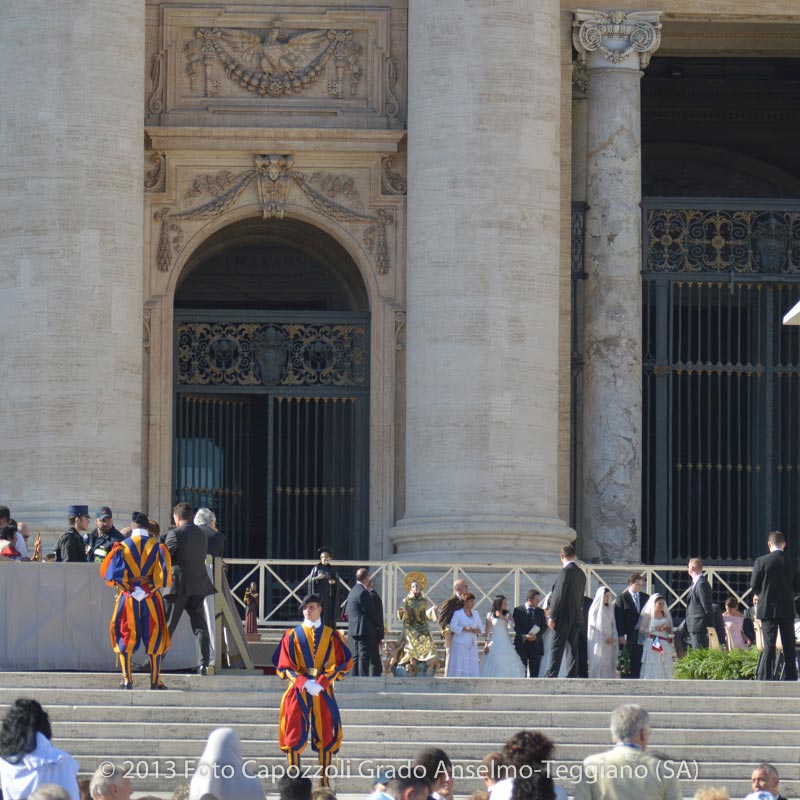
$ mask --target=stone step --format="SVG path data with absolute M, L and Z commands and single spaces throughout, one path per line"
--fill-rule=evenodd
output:
M 71 721 L 118 722 L 121 706 L 126 706 L 125 717 L 132 722 L 172 721 L 174 709 L 180 709 L 182 720 L 188 723 L 204 722 L 212 718 L 219 724 L 277 724 L 280 696 L 269 697 L 256 693 L 206 693 L 200 698 L 194 693 L 172 692 L 105 691 L 92 693 L 92 699 L 104 704 L 91 706 L 61 705 L 65 695 L 57 690 L 36 690 L 36 696 L 48 709 L 53 721 Z M 544 727 L 598 728 L 607 736 L 609 713 L 619 702 L 618 698 L 590 698 L 595 708 L 588 710 L 581 708 L 582 698 L 573 698 L 567 706 L 548 712 L 536 706 L 547 699 L 530 696 L 510 712 L 497 707 L 507 698 L 480 698 L 483 708 L 460 710 L 429 708 L 413 709 L 415 724 L 448 727 L 490 727 L 502 722 L 507 728 Z M 658 710 L 655 701 L 670 708 L 686 708 L 686 698 L 658 698 L 642 704 L 650 710 L 654 727 L 694 730 L 717 729 L 749 729 L 757 731 L 795 731 L 800 729 L 800 710 L 797 703 L 781 703 L 780 710 L 772 713 L 746 711 L 735 697 L 717 700 L 717 706 L 724 704 L 727 710 L 714 712 L 705 709 L 714 707 L 713 699 L 706 698 L 703 706 L 691 702 L 692 711 Z M 385 707 L 380 696 L 372 704 L 353 707 L 350 694 L 338 693 L 342 716 L 345 725 L 357 724 L 365 714 L 385 715 L 395 709 Z M 0 690 L 0 703 L 10 703 L 19 696 L 18 691 Z M 444 698 L 426 698 L 430 705 L 444 704 Z
M 370 788 L 369 774 L 379 767 L 407 765 L 421 745 L 442 745 L 465 777 L 456 781 L 460 800 L 482 785 L 476 772 L 481 758 L 521 728 L 540 729 L 556 742 L 556 768 L 564 770 L 562 784 L 570 790 L 570 773 L 588 755 L 608 748 L 610 711 L 622 702 L 639 702 L 651 712 L 651 749 L 677 762 L 685 760 L 691 772 L 696 757 L 699 781 L 684 780 L 684 795 L 690 798 L 701 784 L 726 785 L 735 798 L 749 793 L 749 774 L 754 764 L 766 759 L 779 767 L 785 796 L 800 795 L 800 697 L 795 686 L 780 683 L 679 681 L 663 682 L 628 681 L 387 679 L 347 679 L 336 687 L 345 727 L 345 740 L 339 762 L 344 773 L 336 784 L 342 800 L 361 800 Z M 277 745 L 278 706 L 286 684 L 276 678 L 240 672 L 204 677 L 191 674 L 165 675 L 172 692 L 118 690 L 119 677 L 111 673 L 3 673 L 0 706 L 22 696 L 34 697 L 44 704 L 52 718 L 56 745 L 74 753 L 86 775 L 109 757 L 132 770 L 137 793 L 169 793 L 190 778 L 211 730 L 221 725 L 234 726 L 242 739 L 244 755 L 271 775 L 281 774 L 286 762 Z M 271 798 L 275 797 L 275 783 L 264 783 Z M 136 675 L 137 682 L 146 687 L 147 675 Z M 303 764 L 314 764 L 314 755 L 309 752 Z
M 386 676 L 378 678 L 347 678 L 337 686 L 337 691 L 345 691 L 349 694 L 389 694 L 408 693 L 414 697 L 427 694 L 483 697 L 489 694 L 496 696 L 528 696 L 533 695 L 583 698 L 599 695 L 623 698 L 662 697 L 735 697 L 737 702 L 747 698 L 766 698 L 798 699 L 797 685 L 786 682 L 721 681 L 664 681 L 528 679 L 397 678 Z M 183 673 L 164 673 L 164 681 L 172 688 L 188 691 L 217 692 L 221 690 L 237 692 L 282 692 L 286 684 L 277 677 L 236 670 L 206 677 Z M 2 682 L 5 688 L 69 689 L 73 688 L 116 689 L 120 679 L 118 673 L 32 672 L 4 672 Z M 147 675 L 139 672 L 133 680 L 147 686 Z

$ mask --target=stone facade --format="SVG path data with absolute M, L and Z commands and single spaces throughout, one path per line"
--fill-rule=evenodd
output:
M 19 74 L 3 86 L 2 234 L 6 255 L 0 282 L 14 312 L 4 316 L 2 362 L 8 385 L 2 396 L 2 500 L 37 529 L 58 530 L 68 502 L 107 503 L 121 514 L 142 506 L 165 522 L 172 504 L 174 298 L 184 271 L 213 235 L 246 219 L 296 219 L 327 233 L 349 253 L 370 298 L 369 522 L 370 556 L 499 561 L 551 557 L 577 528 L 580 555 L 605 561 L 638 561 L 641 477 L 641 300 L 639 82 L 650 55 L 798 55 L 800 15 L 795 0 L 768 0 L 744 12 L 735 0 L 670 0 L 574 6 L 555 0 L 474 3 L 392 0 L 374 3 L 139 2 L 111 15 L 96 2 L 80 11 L 14 0 L 0 37 Z M 571 201 L 587 201 L 585 313 L 578 322 L 584 346 L 578 409 L 572 396 Z M 576 436 L 582 460 L 571 464 Z

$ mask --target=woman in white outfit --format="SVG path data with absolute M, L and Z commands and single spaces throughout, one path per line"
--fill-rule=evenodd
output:
M 640 615 L 639 624 L 639 641 L 643 648 L 641 679 L 672 679 L 674 671 L 673 658 L 673 621 L 664 597 L 659 594 L 652 594 Z
M 618 653 L 618 638 L 615 621 L 614 608 L 611 602 L 611 592 L 607 587 L 602 586 L 598 588 L 589 611 L 588 626 L 588 656 L 589 678 L 615 678 L 617 674 L 616 670 Z
M 450 622 L 450 630 L 453 635 L 448 666 L 447 677 L 480 677 L 478 655 L 478 636 L 484 634 L 484 628 L 480 615 L 474 612 L 475 596 L 467 592 L 464 596 L 464 607 L 456 611 Z
M 491 609 L 486 618 L 486 629 L 487 639 L 484 651 L 484 658 L 480 671 L 481 677 L 492 678 L 520 678 L 525 677 L 525 668 L 513 645 L 509 632 L 509 626 L 513 627 L 513 622 L 509 619 L 509 615 L 506 596 L 497 595 L 494 600 Z

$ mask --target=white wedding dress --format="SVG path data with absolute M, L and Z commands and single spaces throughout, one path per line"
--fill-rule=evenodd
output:
M 525 668 L 511 641 L 508 630 L 508 623 L 506 619 L 495 617 L 487 618 L 487 629 L 491 629 L 491 641 L 489 647 L 489 651 L 484 658 L 480 671 L 481 677 L 490 678 L 525 678 Z

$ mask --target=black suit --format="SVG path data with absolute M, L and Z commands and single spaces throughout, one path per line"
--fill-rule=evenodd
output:
M 714 626 L 714 617 L 711 588 L 705 575 L 701 575 L 694 583 L 689 592 L 686 613 L 686 628 L 690 637 L 690 643 L 693 648 L 707 649 L 709 645 L 708 628 Z
M 346 610 L 348 617 L 348 635 L 356 643 L 352 649 L 354 658 L 352 672 L 353 676 L 370 676 L 370 666 L 375 664 L 375 660 L 378 655 L 379 643 L 383 636 L 383 622 L 368 589 L 362 583 L 356 583 L 349 593 L 346 603 Z
M 796 681 L 798 677 L 795 656 L 795 631 L 794 626 L 795 610 L 794 597 L 800 590 L 800 575 L 794 558 L 782 550 L 773 550 L 770 554 L 758 558 L 754 564 L 751 580 L 751 590 L 760 596 L 755 617 L 761 621 L 764 643 L 763 657 L 760 662 L 757 680 L 769 680 L 773 678 L 777 635 L 779 630 L 785 657 L 785 680 Z
M 376 617 L 379 621 L 377 629 L 378 637 L 378 645 L 373 652 L 370 664 L 370 677 L 377 677 L 381 676 L 383 672 L 383 665 L 380 656 L 380 644 L 383 640 L 385 636 L 384 621 L 384 612 L 382 600 L 379 594 L 374 588 L 369 588 L 369 594 L 374 606 Z
M 207 574 L 205 560 L 207 551 L 208 537 L 202 529 L 190 522 L 184 522 L 180 527 L 168 533 L 165 542 L 172 559 L 172 584 L 165 594 L 165 612 L 170 634 L 174 633 L 184 609 L 187 613 L 200 650 L 200 665 L 207 667 L 210 659 L 210 640 L 204 614 L 203 601 L 206 596 L 214 593 L 215 589 Z
M 580 677 L 580 668 L 581 636 L 585 634 L 583 604 L 586 582 L 586 576 L 575 561 L 565 563 L 557 578 L 550 600 L 550 617 L 554 624 L 550 662 L 547 671 L 546 677 L 557 677 L 559 671 L 565 645 L 569 642 L 570 648 L 567 677 Z
M 755 608 L 751 607 L 745 610 L 743 614 L 744 620 L 743 618 L 742 632 L 750 646 L 756 641 L 754 621 L 755 619 Z
M 649 595 L 644 592 L 638 592 L 639 606 L 638 610 L 630 589 L 626 589 L 617 596 L 614 606 L 615 621 L 619 638 L 625 636 L 630 660 L 630 674 L 621 677 L 635 679 L 640 677 L 643 649 L 638 640 L 638 624 L 641 611 L 649 599 Z
M 543 635 L 546 625 L 546 619 L 542 609 L 526 605 L 514 607 L 513 616 L 515 631 L 514 646 L 530 677 L 537 678 L 539 673 L 541 658 L 544 652 L 543 643 Z M 531 630 L 532 626 L 539 626 L 535 640 L 531 641 L 524 638 Z

